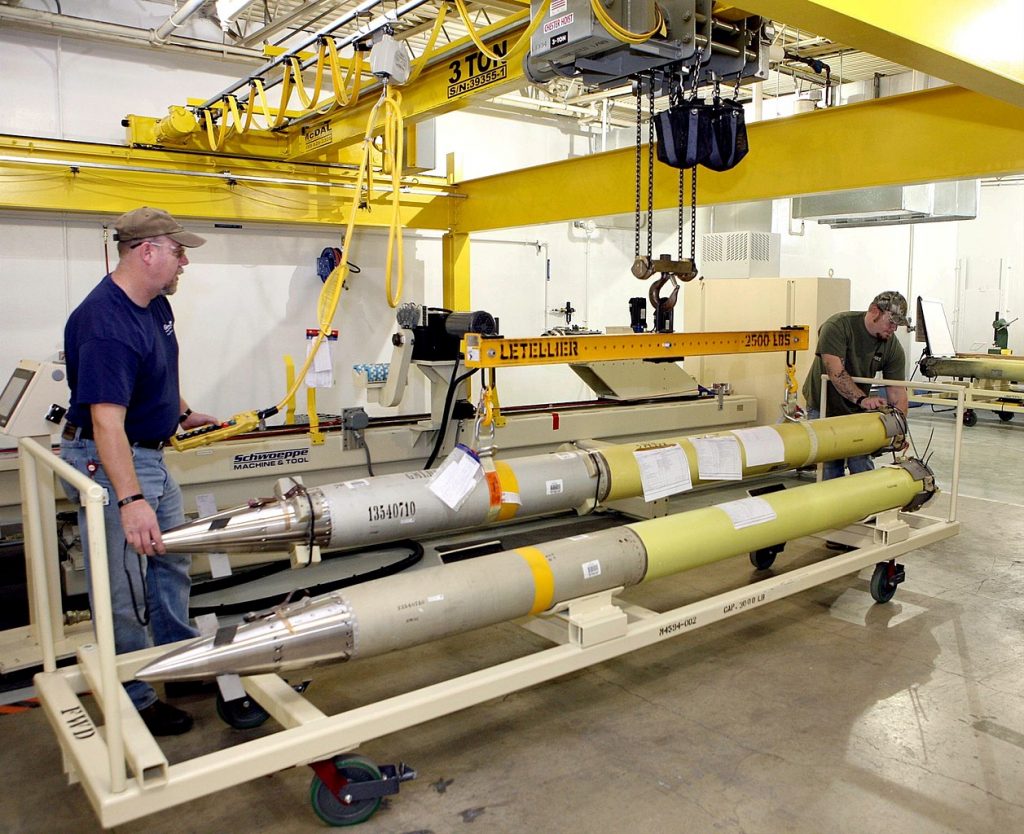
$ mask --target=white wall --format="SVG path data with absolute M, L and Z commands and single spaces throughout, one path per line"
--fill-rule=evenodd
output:
M 255 227 L 233 230 L 199 226 L 211 243 L 197 251 L 174 301 L 181 337 L 186 395 L 199 407 L 222 414 L 270 404 L 283 392 L 281 354 L 303 358 L 305 328 L 313 323 L 318 282 L 313 263 L 323 246 L 338 244 L 341 230 Z M 853 306 L 863 307 L 880 290 L 894 287 L 944 299 L 966 335 L 987 327 L 996 308 L 1012 319 L 1022 309 L 1024 187 L 984 188 L 978 221 L 862 230 L 834 230 L 809 224 L 789 230 L 787 201 L 775 202 L 773 228 L 783 235 L 782 276 L 835 276 L 851 278 Z M 182 57 L 144 48 L 95 44 L 2 28 L 0 32 L 0 79 L 5 107 L 0 109 L 0 132 L 122 143 L 121 118 L 129 112 L 155 115 L 188 97 L 209 96 L 246 73 L 243 66 L 203 57 Z M 634 249 L 631 217 L 598 221 L 592 234 L 563 222 L 475 236 L 471 248 L 473 305 L 498 315 L 506 335 L 533 336 L 563 321 L 548 311 L 570 300 L 577 311 L 572 322 L 594 328 L 628 324 L 628 298 L 646 295 L 648 286 L 629 274 Z M 58 350 L 64 318 L 104 272 L 99 219 L 10 213 L 0 216 L 0 380 L 5 380 L 19 358 L 43 358 Z M 585 154 L 600 143 L 592 134 L 462 111 L 438 119 L 438 161 L 454 149 L 464 178 Z M 384 238 L 377 232 L 358 232 L 351 258 L 364 269 L 344 296 L 336 325 L 343 332 L 336 356 L 338 389 L 321 397 L 321 411 L 366 403 L 351 383 L 350 365 L 389 359 L 393 316 L 383 299 Z M 568 368 L 510 370 L 502 375 L 502 404 L 567 401 L 591 396 Z M 441 247 L 435 236 L 410 237 L 406 245 L 407 300 L 434 305 L 441 303 Z M 108 19 L 154 27 L 169 14 L 169 5 L 141 2 L 107 3 Z M 656 213 L 654 253 L 675 252 L 675 211 Z M 427 410 L 424 389 L 414 373 L 414 388 L 401 407 L 405 414 Z M 992 306 L 991 259 L 1003 259 L 1000 304 Z M 1011 327 L 1014 348 L 1024 353 L 1024 326 Z M 611 134 L 609 148 L 632 139 L 621 130 Z M 708 230 L 708 211 L 701 210 L 697 232 Z M 84 3 L 65 0 L 64 9 L 71 14 Z M 632 182 L 606 186 L 632 189 Z M 580 220 L 590 217 L 581 205 Z

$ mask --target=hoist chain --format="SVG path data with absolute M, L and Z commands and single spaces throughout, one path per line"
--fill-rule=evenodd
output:
M 695 165 L 691 170 L 691 209 L 690 258 L 695 264 L 696 248 L 696 231 L 697 209 L 697 166 Z
M 654 83 L 653 73 L 648 76 L 648 101 L 647 152 L 648 161 L 647 182 L 648 195 L 647 204 L 647 253 L 653 261 L 653 202 L 654 180 L 654 108 L 655 104 Z
M 641 78 L 638 76 L 636 94 L 636 127 L 635 150 L 635 233 L 634 262 L 640 258 L 641 190 L 641 155 L 642 133 L 642 93 Z

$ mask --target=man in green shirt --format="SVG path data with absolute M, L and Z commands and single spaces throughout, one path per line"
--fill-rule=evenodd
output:
M 897 328 L 907 324 L 907 300 L 897 291 L 885 291 L 876 296 L 866 312 L 846 312 L 833 315 L 820 327 L 815 359 L 802 388 L 808 407 L 808 415 L 813 419 L 820 417 L 821 375 L 827 372 L 826 415 L 833 416 L 875 410 L 891 405 L 906 414 L 908 405 L 906 388 L 896 386 L 885 389 L 886 396 L 870 396 L 870 384 L 855 383 L 852 378 L 874 378 L 880 371 L 884 379 L 901 380 L 906 379 L 906 359 L 901 345 L 894 335 Z M 823 479 L 842 477 L 847 466 L 851 474 L 874 469 L 871 457 L 865 455 L 825 463 Z

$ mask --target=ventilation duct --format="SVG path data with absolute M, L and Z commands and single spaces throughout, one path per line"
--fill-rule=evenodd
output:
M 792 218 L 800 220 L 812 220 L 837 228 L 877 226 L 974 219 L 977 215 L 980 182 L 976 180 L 906 186 L 880 187 L 793 198 L 792 203 Z

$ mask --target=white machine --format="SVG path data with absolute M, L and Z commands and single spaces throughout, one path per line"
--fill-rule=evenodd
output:
M 21 360 L 0 395 L 0 432 L 15 437 L 45 437 L 56 433 L 67 410 L 68 392 L 64 363 Z

